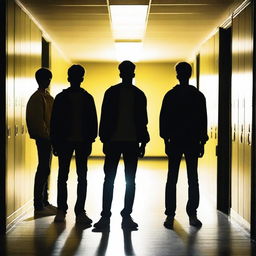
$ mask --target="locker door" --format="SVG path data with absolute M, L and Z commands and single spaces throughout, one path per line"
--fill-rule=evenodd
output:
M 253 85 L 252 76 L 252 69 L 253 63 L 252 54 L 253 50 L 252 43 L 252 23 L 251 19 L 252 17 L 252 13 L 251 8 L 247 8 L 244 15 L 245 17 L 245 31 L 244 38 L 245 36 L 244 45 L 245 64 L 244 75 L 244 79 L 246 87 L 244 91 L 245 93 L 244 97 L 245 97 L 245 127 L 244 137 L 245 135 L 244 142 L 244 178 L 243 182 L 244 192 L 244 199 L 243 203 L 244 211 L 244 218 L 250 223 L 251 199 L 250 201 L 251 195 L 251 138 L 252 116 L 252 83 Z
M 21 191 L 22 167 L 22 148 L 21 125 L 22 127 L 21 118 L 21 92 L 22 94 L 21 87 L 21 49 L 21 25 L 22 27 L 21 20 L 21 10 L 16 4 L 15 9 L 15 71 L 14 69 L 15 75 L 14 97 L 15 101 L 15 114 L 14 118 L 15 122 L 15 149 L 14 153 L 15 159 L 14 158 L 15 168 L 15 211 L 22 206 L 21 198 L 20 195 Z
M 243 206 L 244 192 L 243 188 L 244 176 L 244 134 L 245 130 L 244 127 L 245 119 L 244 121 L 245 111 L 245 103 L 244 92 L 245 90 L 244 85 L 245 87 L 244 76 L 245 69 L 244 67 L 245 63 L 244 56 L 244 39 L 245 21 L 245 17 L 242 12 L 239 17 L 239 21 L 238 28 L 239 34 L 238 38 L 239 42 L 238 45 L 239 49 L 238 64 L 239 64 L 238 68 L 239 78 L 238 83 L 239 81 L 238 88 L 239 102 L 238 125 L 239 138 L 238 151 L 238 187 L 239 191 L 238 196 L 238 214 L 243 217 L 243 210 L 244 212 Z
M 13 213 L 15 208 L 14 189 L 14 59 L 13 55 L 14 51 L 14 12 L 13 10 L 14 6 L 12 1 L 8 1 L 8 20 L 7 25 L 8 23 L 7 34 L 7 56 L 8 60 L 7 64 L 7 78 L 6 85 L 7 87 L 6 92 L 7 96 L 6 100 L 7 106 L 7 157 L 6 178 L 6 182 L 7 204 L 7 218 Z M 7 221 L 8 224 L 8 218 Z
M 238 212 L 238 152 L 239 134 L 238 113 L 239 105 L 238 94 L 239 96 L 238 87 L 238 80 L 239 76 L 238 71 L 238 55 L 239 50 L 238 43 L 239 40 L 238 35 L 238 26 L 239 24 L 237 19 L 234 19 L 232 26 L 232 87 L 231 91 L 232 97 L 231 95 L 232 101 L 231 105 L 232 119 L 232 150 L 231 171 L 232 169 L 231 178 L 231 191 L 232 197 L 231 202 L 231 206 L 234 211 Z

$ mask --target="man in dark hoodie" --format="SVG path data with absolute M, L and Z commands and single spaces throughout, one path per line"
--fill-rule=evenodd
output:
M 80 87 L 80 86 L 84 79 L 85 69 L 79 65 L 72 65 L 68 70 L 68 80 L 71 86 L 57 95 L 54 101 L 51 122 L 51 139 L 53 146 L 53 153 L 59 157 L 58 190 L 57 202 L 58 208 L 54 222 L 64 222 L 67 209 L 68 209 L 67 200 L 67 185 L 70 163 L 73 153 L 75 150 L 76 166 L 78 178 L 77 193 L 77 200 L 75 206 L 76 222 L 88 225 L 90 225 L 92 221 L 86 214 L 84 207 L 86 198 L 87 184 L 87 159 L 91 152 L 92 144 L 97 136 L 97 119 L 96 110 L 93 98 L 87 91 Z
M 201 227 L 202 225 L 201 221 L 197 219 L 197 209 L 199 205 L 198 163 L 198 157 L 202 157 L 204 153 L 204 145 L 208 139 L 207 132 L 207 120 L 206 101 L 204 96 L 198 89 L 193 86 L 189 85 L 189 81 L 192 71 L 191 65 L 185 62 L 180 62 L 175 66 L 178 81 L 181 82 L 172 89 L 168 91 L 163 100 L 160 116 L 160 136 L 164 139 L 165 145 L 165 151 L 168 156 L 169 161 L 168 168 L 168 176 L 166 185 L 165 200 L 165 213 L 167 217 L 164 223 L 165 228 L 173 229 L 173 225 L 176 208 L 176 186 L 178 178 L 179 167 L 182 156 L 184 154 L 187 166 L 188 186 L 188 200 L 186 210 L 189 217 L 190 226 Z
M 135 229 L 139 226 L 133 221 L 130 215 L 132 211 L 135 193 L 135 178 L 137 167 L 138 157 L 144 157 L 146 143 L 149 142 L 149 135 L 147 129 L 147 121 L 146 98 L 143 92 L 132 83 L 135 76 L 135 65 L 129 61 L 123 61 L 118 67 L 120 71 L 121 83 L 110 87 L 105 93 L 102 106 L 99 134 L 100 138 L 103 143 L 103 151 L 105 155 L 104 171 L 105 177 L 103 188 L 103 200 L 101 218 L 94 226 L 97 229 L 108 229 L 110 224 L 111 208 L 113 193 L 114 182 L 117 170 L 118 163 L 122 153 L 125 167 L 126 190 L 125 194 L 124 207 L 121 213 L 122 219 L 122 228 Z

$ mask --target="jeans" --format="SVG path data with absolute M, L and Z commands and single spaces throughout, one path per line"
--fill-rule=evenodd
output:
M 198 145 L 188 145 L 182 146 L 178 144 L 174 144 L 170 144 L 171 149 L 169 150 L 168 159 L 168 174 L 165 193 L 165 206 L 166 208 L 165 213 L 167 216 L 174 217 L 176 209 L 176 186 L 178 178 L 179 169 L 181 158 L 184 153 L 187 168 L 188 188 L 188 201 L 186 207 L 186 211 L 189 216 L 196 216 L 197 212 L 197 209 L 199 205 L 199 194 L 198 173 L 197 169 L 198 165 Z
M 50 141 L 46 139 L 36 139 L 36 143 L 38 155 L 38 164 L 34 182 L 34 206 L 35 210 L 42 210 L 44 206 L 49 205 L 48 198 L 48 179 L 50 172 L 50 168 L 52 156 L 52 149 Z
M 67 201 L 67 182 L 70 169 L 70 164 L 73 153 L 75 151 L 76 170 L 78 179 L 77 190 L 77 200 L 75 206 L 75 214 L 78 215 L 85 211 L 84 208 L 86 198 L 87 188 L 87 164 L 88 156 L 90 155 L 92 146 L 90 142 L 64 142 L 59 146 L 58 155 L 59 164 L 58 181 L 58 186 L 57 201 L 58 209 L 66 213 L 68 208 Z
M 126 186 L 124 202 L 124 207 L 120 214 L 124 217 L 131 215 L 133 206 L 135 194 L 135 179 L 137 167 L 138 158 L 138 154 L 139 144 L 136 142 L 109 142 L 103 144 L 103 151 L 105 155 L 104 169 L 105 177 L 103 188 L 103 202 L 101 216 L 106 217 L 111 217 L 111 207 L 113 196 L 114 183 L 116 175 L 117 169 L 121 154 L 123 154 L 125 176 Z

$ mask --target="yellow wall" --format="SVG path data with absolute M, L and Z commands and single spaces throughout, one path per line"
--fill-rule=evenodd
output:
M 14 1 L 8 1 L 7 24 L 8 27 L 7 32 L 7 90 L 6 98 L 7 102 L 7 139 L 6 137 L 7 157 L 6 188 L 7 202 L 7 224 L 9 224 L 19 216 L 24 213 L 29 206 L 32 205 L 33 191 L 33 181 L 36 165 L 36 154 L 34 142 L 30 139 L 26 128 L 25 113 L 27 100 L 37 87 L 34 81 L 34 73 L 41 65 L 41 32 L 26 14 L 16 5 Z
M 159 116 L 162 100 L 167 91 L 177 84 L 174 68 L 175 63 L 138 63 L 136 66 L 136 72 L 135 83 L 140 89 L 144 91 L 148 101 L 148 117 L 149 121 L 148 128 L 151 138 L 151 140 L 147 146 L 146 151 L 146 156 L 164 156 L 164 148 L 162 139 L 159 136 Z M 95 102 L 99 120 L 100 118 L 101 105 L 103 99 L 104 93 L 108 87 L 120 82 L 118 67 L 118 63 L 79 63 L 86 68 L 87 74 L 84 82 L 82 86 L 90 93 L 93 95 Z M 102 155 L 102 145 L 98 137 L 93 146 L 93 150 L 92 154 L 97 156 Z
M 53 76 L 50 87 L 50 92 L 53 97 L 54 97 L 65 88 L 69 86 L 67 79 L 67 71 L 68 69 L 72 64 L 69 60 L 64 57 L 57 47 L 53 44 L 51 44 L 50 49 L 50 69 L 53 75 Z

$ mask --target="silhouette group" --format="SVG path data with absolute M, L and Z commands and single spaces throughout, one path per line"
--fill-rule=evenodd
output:
M 92 145 L 98 134 L 98 124 L 95 104 L 92 95 L 80 87 L 85 75 L 85 69 L 80 65 L 72 65 L 68 70 L 68 81 L 71 86 L 57 95 L 55 99 L 46 91 L 51 82 L 52 74 L 47 68 L 40 68 L 35 75 L 39 88 L 29 99 L 26 111 L 26 119 L 30 137 L 35 140 L 38 154 L 38 166 L 36 172 L 34 186 L 34 213 L 36 217 L 55 215 L 54 222 L 64 222 L 68 208 L 67 201 L 67 183 L 71 160 L 75 151 L 75 157 L 77 177 L 77 199 L 75 205 L 76 222 L 88 226 L 92 226 L 92 221 L 87 215 L 85 209 L 87 186 L 87 161 L 92 149 Z M 99 136 L 102 143 L 105 159 L 103 168 L 105 176 L 103 187 L 101 219 L 93 225 L 96 230 L 108 230 L 110 226 L 111 212 L 114 185 L 118 164 L 121 156 L 123 157 L 126 186 L 124 201 L 124 207 L 121 212 L 123 229 L 137 230 L 138 224 L 131 218 L 135 194 L 136 185 L 135 181 L 138 159 L 143 157 L 145 153 L 145 148 L 150 139 L 147 127 L 148 122 L 147 111 L 147 100 L 145 94 L 132 83 L 135 76 L 135 64 L 128 60 L 120 63 L 118 67 L 120 74 L 121 82 L 108 88 L 105 93 L 101 109 L 99 128 Z M 176 185 L 178 178 L 179 166 L 183 153 L 186 159 L 188 182 L 188 200 L 186 209 L 190 225 L 200 228 L 202 224 L 197 217 L 197 209 L 199 205 L 198 164 L 198 157 L 202 157 L 204 153 L 204 145 L 208 139 L 207 132 L 207 115 L 205 97 L 198 89 L 193 86 L 189 85 L 192 69 L 189 63 L 179 62 L 175 68 L 179 84 L 167 92 L 163 100 L 160 115 L 160 135 L 165 144 L 165 151 L 168 158 L 168 174 L 165 193 L 165 209 L 166 219 L 163 225 L 169 229 L 173 228 L 176 206 Z M 59 162 L 57 192 L 57 208 L 48 202 L 48 179 L 50 172 L 52 154 L 58 157 Z

